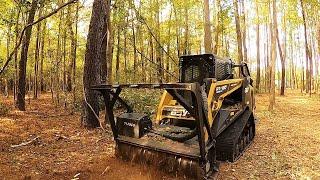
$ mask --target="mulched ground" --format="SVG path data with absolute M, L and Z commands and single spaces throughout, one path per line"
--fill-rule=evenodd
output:
M 120 161 L 114 157 L 112 135 L 99 129 L 89 131 L 81 127 L 79 114 L 72 115 L 62 108 L 56 108 L 51 102 L 50 95 L 42 95 L 39 100 L 31 100 L 26 112 L 20 112 L 12 109 L 7 116 L 0 116 L 0 179 L 124 179 L 178 179 L 173 176 L 158 171 L 153 168 Z M 290 91 L 283 97 L 277 97 L 276 110 L 271 113 L 267 111 L 268 105 L 268 95 L 257 95 L 257 114 L 259 119 L 256 138 L 253 144 L 237 162 L 232 164 L 224 163 L 220 167 L 219 179 L 320 179 L 320 99 L 318 95 L 311 98 L 298 92 Z M 12 107 L 12 100 L 0 96 L 0 101 Z M 18 147 L 10 147 L 37 138 L 30 144 Z

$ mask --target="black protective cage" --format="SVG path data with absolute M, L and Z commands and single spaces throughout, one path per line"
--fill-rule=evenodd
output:
M 215 145 L 215 141 L 203 109 L 204 106 L 200 90 L 200 85 L 197 81 L 196 83 L 182 83 L 160 84 L 134 84 L 112 85 L 101 85 L 93 86 L 92 89 L 98 91 L 102 94 L 106 108 L 106 120 L 110 122 L 111 129 L 116 143 L 126 143 L 135 146 L 143 147 L 148 149 L 152 149 L 157 151 L 161 151 L 175 155 L 183 156 L 184 157 L 195 158 L 199 160 L 200 166 L 202 166 L 207 162 L 206 155 L 209 150 Z M 119 96 L 121 92 L 124 88 L 146 89 L 164 89 L 181 105 L 194 117 L 196 124 L 197 132 L 197 136 L 199 144 L 199 153 L 187 153 L 182 151 L 176 150 L 171 150 L 166 147 L 150 147 L 141 145 L 141 144 L 130 141 L 126 137 L 119 136 L 113 111 L 116 101 L 120 103 L 126 108 L 127 112 L 133 112 L 132 108 Z M 181 94 L 187 91 L 191 94 L 193 104 L 191 105 Z M 205 127 L 209 135 L 209 141 L 205 144 L 204 129 Z

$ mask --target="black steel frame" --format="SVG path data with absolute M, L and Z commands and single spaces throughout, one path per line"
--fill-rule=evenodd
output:
M 215 140 L 213 139 L 213 135 L 208 123 L 207 117 L 205 115 L 203 107 L 204 107 L 203 101 L 200 89 L 200 85 L 197 81 L 196 83 L 183 83 L 161 84 L 134 84 L 112 85 L 100 85 L 92 86 L 92 89 L 100 92 L 103 96 L 106 109 L 106 118 L 110 123 L 114 138 L 117 143 L 119 139 L 118 131 L 114 117 L 114 112 L 113 112 L 116 101 L 120 103 L 126 108 L 127 112 L 133 112 L 132 108 L 119 96 L 123 88 L 127 88 L 144 89 L 144 88 L 153 89 L 164 89 L 176 100 L 195 118 L 197 127 L 200 155 L 199 163 L 202 168 L 207 162 L 207 154 L 210 149 L 215 146 Z M 192 100 L 193 104 L 189 104 L 186 100 L 180 93 L 184 91 L 190 91 L 192 95 Z M 205 134 L 204 129 L 205 127 L 209 135 L 209 140 L 206 144 L 205 139 Z

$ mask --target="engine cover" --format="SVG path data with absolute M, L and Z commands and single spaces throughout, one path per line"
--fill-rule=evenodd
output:
M 129 137 L 140 138 L 146 133 L 147 129 L 151 129 L 152 127 L 152 122 L 148 116 L 144 114 L 136 113 L 124 113 L 117 117 L 117 127 L 119 135 L 127 136 Z

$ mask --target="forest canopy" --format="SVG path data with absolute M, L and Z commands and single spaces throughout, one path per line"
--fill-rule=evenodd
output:
M 320 165 L 319 151 L 320 135 L 319 118 L 320 100 L 320 0 L 0 0 L 0 174 L 7 179 L 174 179 L 187 179 L 174 170 L 183 170 L 202 178 L 235 179 L 307 179 L 320 179 Z M 147 166 L 132 165 L 133 160 L 141 161 L 140 155 L 145 155 Z M 168 169 L 169 174 L 151 168 L 152 163 L 163 170 Z M 132 162 L 117 161 L 115 157 L 121 157 Z
M 104 70 L 106 74 L 108 83 L 165 82 L 178 81 L 179 73 L 179 56 L 188 54 L 213 53 L 223 57 L 230 57 L 236 62 L 246 61 L 252 72 L 257 92 L 269 92 L 271 87 L 272 39 L 274 28 L 276 37 L 275 64 L 275 85 L 284 94 L 284 88 L 301 89 L 302 92 L 311 92 L 319 90 L 319 71 L 320 33 L 319 14 L 320 4 L 318 0 L 286 0 L 276 1 L 276 24 L 273 23 L 273 16 L 272 2 L 268 0 L 251 1 L 245 0 L 211 0 L 207 1 L 192 0 L 188 1 L 178 0 L 118 0 L 107 3 L 109 8 L 107 18 L 107 46 Z M 36 98 L 41 91 L 51 91 L 57 104 L 61 103 L 62 98 L 67 105 L 71 99 L 77 100 L 76 96 L 82 96 L 82 79 L 87 39 L 93 0 L 80 1 L 64 7 L 52 16 L 33 26 L 30 36 L 30 42 L 28 48 L 25 74 L 27 94 Z M 22 30 L 28 23 L 28 17 L 32 8 L 32 2 L 36 1 L 34 21 L 53 11 L 60 6 L 67 2 L 62 0 L 54 1 L 41 0 L 27 1 L 1 0 L 0 5 L 0 33 L 2 38 L 0 42 L 0 65 L 3 66 L 17 44 Z M 19 65 L 21 46 L 19 46 L 8 66 L 1 75 L 1 88 L 5 94 L 12 93 L 17 96 Z

